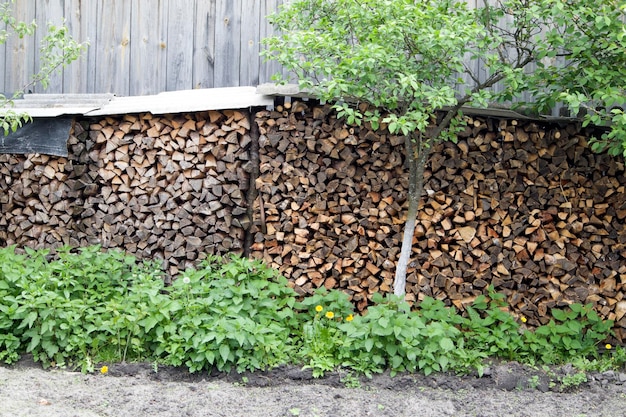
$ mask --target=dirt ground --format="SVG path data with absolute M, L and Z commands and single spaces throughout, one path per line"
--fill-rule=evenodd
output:
M 63 370 L 43 370 L 27 358 L 12 366 L 0 366 L 0 416 L 58 417 L 129 416 L 277 416 L 324 416 L 499 417 L 505 416 L 514 417 L 626 417 L 626 372 L 609 372 L 588 375 L 588 382 L 565 393 L 549 379 L 572 372 L 565 367 L 548 374 L 512 363 L 492 365 L 483 377 L 440 374 L 427 377 L 419 375 L 378 375 L 371 379 L 359 379 L 338 372 L 321 379 L 312 379 L 309 372 L 290 366 L 269 372 L 235 375 L 190 374 L 185 370 L 166 367 L 155 368 L 152 364 L 111 364 L 107 374 L 84 374 Z

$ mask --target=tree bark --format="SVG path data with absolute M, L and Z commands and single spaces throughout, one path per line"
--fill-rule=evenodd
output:
M 400 255 L 398 260 L 394 282 L 394 294 L 400 296 L 405 295 L 406 283 L 406 275 L 408 266 L 412 251 L 412 243 L 415 230 L 417 215 L 420 201 L 424 186 L 424 171 L 431 145 L 432 139 L 425 140 L 421 133 L 417 132 L 405 138 L 405 149 L 407 157 L 407 162 L 409 166 L 409 181 L 408 198 L 409 204 L 403 237 Z
M 250 134 L 251 141 L 249 151 L 250 160 L 249 185 L 247 196 L 247 217 L 249 221 L 248 225 L 245 231 L 243 253 L 244 257 L 250 257 L 251 249 L 254 242 L 254 234 L 252 230 L 252 226 L 254 219 L 254 204 L 258 196 L 256 181 L 260 174 L 259 143 L 260 132 L 259 127 L 255 118 L 255 112 L 252 108 L 249 115 Z

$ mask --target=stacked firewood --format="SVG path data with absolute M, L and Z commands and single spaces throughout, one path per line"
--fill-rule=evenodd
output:
M 362 311 L 367 308 L 374 293 L 391 291 L 406 216 L 408 180 L 402 139 L 382 129 L 346 125 L 329 107 L 313 102 L 293 102 L 258 112 L 253 126 L 246 111 L 215 111 L 165 116 L 146 114 L 78 120 L 68 143 L 69 158 L 40 155 L 0 155 L 0 245 L 54 248 L 64 244 L 76 247 L 94 244 L 122 249 L 144 259 L 162 259 L 171 278 L 209 253 L 247 252 L 281 271 L 300 294 L 309 294 L 319 287 L 342 289 Z M 592 303 L 602 318 L 615 320 L 618 338 L 626 340 L 626 197 L 626 177 L 623 159 L 591 153 L 586 145 L 591 133 L 573 123 L 560 125 L 527 120 L 509 120 L 472 117 L 456 143 L 439 144 L 431 151 L 408 275 L 407 298 L 416 302 L 429 295 L 461 309 L 491 287 L 505 295 L 513 313 L 527 317 L 530 326 L 547 322 L 550 309 L 575 302 Z
M 441 143 L 433 151 L 426 172 L 426 191 L 420 207 L 407 286 L 408 299 L 417 301 L 429 295 L 461 309 L 493 285 L 496 291 L 505 294 L 513 312 L 527 317 L 532 326 L 548 322 L 550 309 L 574 302 L 593 303 L 602 317 L 615 320 L 626 338 L 626 246 L 626 210 L 624 161 L 589 151 L 586 142 L 590 136 L 573 123 L 562 127 L 529 121 L 497 120 L 477 117 L 468 119 L 468 125 L 457 143 Z M 366 127 L 348 126 L 327 107 L 295 102 L 274 110 L 256 113 L 261 132 L 260 175 L 257 181 L 260 196 L 255 205 L 255 241 L 252 253 L 289 276 L 298 293 L 309 294 L 319 287 L 339 288 L 347 292 L 360 309 L 365 309 L 374 292 L 390 292 L 406 217 L 408 174 L 404 161 L 403 141 L 382 129 L 376 132 Z
M 0 155 L 0 187 L 5 191 L 0 197 L 3 214 L 0 221 L 0 244 L 36 247 L 54 247 L 65 244 L 75 247 L 93 244 L 119 248 L 145 259 L 162 259 L 170 276 L 191 265 L 205 253 L 242 252 L 243 233 L 248 221 L 245 195 L 249 182 L 244 166 L 248 161 L 248 153 L 250 121 L 246 112 L 228 110 L 159 117 L 149 114 L 129 115 L 119 118 L 108 117 L 96 120 L 84 120 L 75 124 L 68 144 L 70 158 L 62 158 L 39 155 Z

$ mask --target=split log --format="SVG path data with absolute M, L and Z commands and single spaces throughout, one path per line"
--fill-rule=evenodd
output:
M 118 118 L 107 117 L 99 120 L 84 120 L 76 123 L 68 143 L 70 159 L 39 155 L 17 156 L 0 155 L 0 187 L 8 192 L 2 194 L 3 223 L 17 226 L 0 231 L 0 243 L 4 245 L 15 244 L 34 248 L 99 244 L 106 248 L 119 248 L 146 259 L 162 259 L 168 273 L 173 276 L 208 253 L 222 254 L 242 252 L 244 227 L 247 223 L 245 194 L 249 180 L 243 166 L 248 161 L 249 123 L 245 112 L 231 110 L 158 117 L 150 114 L 128 115 Z
M 564 127 L 511 120 L 494 121 L 477 117 L 468 121 L 468 128 L 457 143 L 440 144 L 433 150 L 426 173 L 426 193 L 423 197 L 414 239 L 413 260 L 408 274 L 407 299 L 418 302 L 429 295 L 462 309 L 480 294 L 486 294 L 490 285 L 505 295 L 513 313 L 527 317 L 531 326 L 545 323 L 549 318 L 549 309 L 576 302 L 593 303 L 602 317 L 620 321 L 618 337 L 626 337 L 623 304 L 626 269 L 624 192 L 626 185 L 623 161 L 591 153 L 584 142 L 590 133 L 571 126 Z M 313 105 L 307 112 L 263 111 L 256 114 L 261 133 L 260 175 L 256 182 L 260 194 L 256 206 L 254 255 L 286 274 L 299 294 L 311 294 L 317 287 L 338 288 L 346 292 L 360 309 L 365 309 L 374 292 L 390 292 L 406 211 L 407 174 L 404 167 L 402 138 L 364 127 L 350 126 L 337 119 L 328 106 Z

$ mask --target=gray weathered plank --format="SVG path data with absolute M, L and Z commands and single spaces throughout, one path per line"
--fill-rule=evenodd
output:
M 79 16 L 82 36 L 81 41 L 89 41 L 89 46 L 81 61 L 84 68 L 80 73 L 79 90 L 74 93 L 97 93 L 101 91 L 97 84 L 98 57 L 101 53 L 98 48 L 99 25 L 91 22 L 99 22 L 97 2 L 93 1 L 87 2 L 80 0 L 74 0 L 79 2 L 80 8 L 80 14 Z M 101 64 L 103 70 L 109 70 Z
M 260 27 L 260 39 L 275 35 L 277 33 L 274 29 L 267 21 L 267 17 L 278 10 L 279 7 L 284 3 L 283 0 L 267 0 L 262 2 L 260 12 L 262 25 Z M 270 82 L 273 75 L 280 72 L 286 75 L 284 71 L 282 71 L 280 66 L 274 61 L 265 62 L 262 57 L 259 75 L 259 84 Z M 261 51 L 264 47 L 262 45 L 260 49 Z
M 41 0 L 36 3 L 35 19 L 38 26 L 35 36 L 35 41 L 37 45 L 41 45 L 44 38 L 47 32 L 48 25 L 58 26 L 64 24 L 64 0 Z M 60 69 L 51 74 L 49 78 L 47 88 L 54 91 L 60 91 L 63 87 L 63 68 Z M 34 58 L 36 65 L 36 71 L 41 69 L 41 57 L 40 48 L 35 48 Z M 44 92 L 44 85 L 35 85 L 32 91 L 39 92 Z
M 169 91 L 187 89 L 191 88 L 190 83 L 192 76 L 193 41 L 194 33 L 194 0 L 178 0 L 169 2 L 167 28 L 168 40 L 167 38 L 166 89 Z
M 193 88 L 211 88 L 215 86 L 214 79 L 215 51 L 216 2 L 215 0 L 196 1 L 196 8 L 194 25 L 195 29 L 193 60 L 192 64 L 193 70 L 193 78 L 192 82 Z
M 42 30 L 47 21 L 59 22 L 63 17 L 73 36 L 80 41 L 90 40 L 90 46 L 83 59 L 65 69 L 62 78 L 55 78 L 46 93 L 102 93 L 111 92 L 121 95 L 144 95 L 183 89 L 252 85 L 270 82 L 273 74 L 284 71 L 275 61 L 265 62 L 258 54 L 262 38 L 276 34 L 266 18 L 288 0 L 18 0 L 13 5 L 17 19 L 29 21 L 36 18 Z M 24 40 L 12 40 L 0 48 L 0 90 L 6 92 L 21 88 L 34 73 L 39 56 L 35 48 L 37 40 L 31 37 Z M 480 62 L 467 60 L 468 64 L 482 80 L 488 76 Z M 466 0 L 470 7 L 482 6 L 484 1 L 493 2 L 498 0 Z M 470 77 L 465 77 L 464 82 L 470 83 Z
M 230 1 L 218 1 L 216 9 L 216 27 L 215 60 L 214 75 L 215 85 L 227 87 L 239 85 L 239 71 L 232 71 L 236 68 L 239 69 L 241 60 L 241 44 L 240 40 L 241 30 L 241 20 L 242 0 L 232 0 Z
M 87 6 L 86 2 L 79 0 L 65 0 L 64 5 L 64 14 L 65 22 L 73 38 L 79 42 L 86 42 L 95 40 L 96 26 L 88 23 L 96 20 L 95 8 Z M 63 72 L 63 85 L 61 91 L 68 93 L 83 93 L 88 92 L 88 82 L 90 66 L 88 61 L 89 53 L 89 48 L 81 58 L 68 66 Z M 94 53 L 90 54 L 95 57 Z M 88 15 L 91 11 L 92 15 Z
M 261 16 L 260 9 L 260 2 L 255 1 L 244 5 L 242 9 L 242 13 L 240 42 L 241 54 L 240 75 L 239 84 L 243 86 L 257 86 L 259 82 L 260 59 L 259 52 Z
M 132 7 L 131 11 L 133 18 L 131 29 L 130 58 L 129 77 L 131 81 L 129 95 L 147 95 L 166 90 L 166 80 L 164 76 L 167 71 L 167 59 L 168 41 L 167 11 L 170 2 L 166 0 L 132 0 Z
M 32 86 L 27 86 L 34 73 L 34 60 L 36 45 L 34 37 L 25 37 L 21 39 L 15 36 L 9 38 L 6 44 L 5 55 L 5 90 L 10 94 L 23 88 L 32 89 Z M 35 5 L 30 2 L 19 1 L 14 3 L 15 17 L 19 20 L 27 22 L 32 22 L 35 18 Z
M 2 43 L 0 46 L 0 74 L 6 74 L 5 63 L 6 65 L 6 44 Z M 0 78 L 0 94 L 8 95 L 9 91 L 5 87 L 5 80 L 6 76 Z M 6 30 L 6 24 L 0 21 L 0 31 Z
M 126 0 L 97 0 L 98 14 L 97 24 L 98 28 L 96 41 L 91 47 L 96 55 L 96 75 L 95 91 L 103 93 L 111 92 L 120 95 L 128 95 L 130 82 L 129 74 L 130 66 L 130 45 L 131 3 Z

